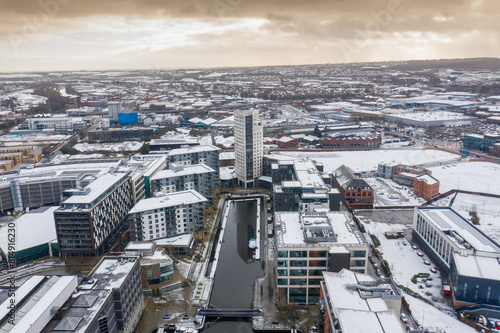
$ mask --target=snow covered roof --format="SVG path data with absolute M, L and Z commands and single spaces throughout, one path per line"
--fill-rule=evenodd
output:
M 36 210 L 21 216 L 15 221 L 17 233 L 16 231 L 15 251 L 20 251 L 40 245 L 49 243 L 57 240 L 57 236 L 54 218 L 54 213 L 60 206 L 55 206 L 53 207 L 42 207 Z M 8 226 L 5 225 L 0 228 L 0 247 L 6 254 L 8 251 Z
M 361 295 L 362 291 L 352 287 L 360 284 L 364 282 L 375 282 L 375 279 L 367 275 L 353 272 L 349 270 L 343 269 L 340 273 L 323 272 L 325 286 L 327 290 L 328 298 L 328 302 L 327 306 L 339 322 L 342 332 L 347 333 L 362 332 L 367 331 L 381 333 L 388 332 L 405 332 L 395 311 L 389 308 L 381 296 L 372 298 L 366 298 Z M 381 284 L 376 287 L 386 287 L 387 290 L 392 291 L 391 285 L 386 284 Z
M 203 202 L 207 201 L 207 199 L 197 192 L 193 190 L 187 190 L 189 191 L 184 191 L 167 194 L 164 196 L 156 198 L 150 198 L 141 200 L 129 211 L 129 215 L 130 214 L 145 212 L 150 211 L 156 209 L 160 209 L 180 205 L 185 205 Z
M 459 253 L 453 252 L 453 258 L 459 275 L 492 280 L 500 280 L 500 260 L 496 257 L 490 257 L 474 255 L 462 255 Z
M 429 185 L 433 185 L 439 182 L 437 179 L 432 176 L 428 174 L 424 174 L 417 176 L 416 179 L 423 181 Z
M 204 164 L 197 164 L 195 165 L 189 165 L 185 166 L 179 165 L 174 168 L 166 170 L 162 170 L 155 174 L 151 179 L 151 181 L 175 177 L 180 177 L 188 175 L 194 175 L 215 172 L 215 170 Z
M 197 146 L 193 146 L 186 148 L 184 148 L 174 149 L 169 152 L 168 156 L 180 155 L 185 154 L 189 154 L 201 152 L 219 151 L 221 149 L 215 146 L 211 145 L 199 145 Z

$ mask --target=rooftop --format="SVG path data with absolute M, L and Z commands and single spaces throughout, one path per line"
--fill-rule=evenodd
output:
M 116 184 L 125 178 L 128 177 L 128 173 L 116 173 L 112 174 L 106 174 L 100 177 L 90 184 L 84 188 L 90 192 L 84 195 L 74 195 L 69 198 L 62 203 L 65 204 L 93 204 L 96 199 L 97 199 Z
M 198 146 L 192 146 L 187 148 L 183 148 L 175 149 L 171 150 L 168 155 L 170 156 L 186 154 L 189 154 L 201 152 L 220 151 L 221 149 L 215 146 L 211 145 L 200 145 Z
M 466 244 L 468 244 L 477 251 L 500 253 L 500 246 L 484 234 L 451 208 L 447 207 L 428 207 L 424 208 L 415 208 L 438 228 L 452 239 L 456 239 L 455 234 L 459 236 L 457 241 L 457 245 L 467 250 Z
M 491 257 L 472 255 L 463 255 L 459 253 L 453 253 L 453 258 L 459 275 L 492 280 L 500 280 L 500 260 L 496 257 Z
M 195 165 L 190 165 L 186 166 L 178 165 L 172 165 L 171 169 L 166 170 L 162 170 L 156 173 L 151 179 L 151 181 L 168 178 L 185 176 L 190 175 L 204 174 L 206 173 L 215 172 L 215 170 L 204 164 L 197 164 Z
M 150 198 L 141 200 L 128 212 L 131 214 L 149 211 L 156 209 L 161 209 L 166 207 L 170 207 L 180 205 L 184 205 L 198 203 L 207 201 L 207 199 L 197 192 L 193 190 L 187 190 L 189 191 L 184 191 L 167 194 L 163 196 L 156 198 Z

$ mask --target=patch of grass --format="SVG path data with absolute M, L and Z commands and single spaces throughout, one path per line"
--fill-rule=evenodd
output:
M 418 293 L 414 291 L 409 288 L 402 285 L 398 285 L 398 287 L 411 296 L 415 297 L 420 298 L 420 294 L 418 294 Z
M 390 264 L 386 261 L 388 260 L 383 260 L 384 265 L 386 269 L 386 271 L 389 277 L 392 275 L 389 265 Z
M 417 279 L 420 278 L 426 278 L 430 276 L 430 274 L 428 273 L 417 273 L 419 274 L 415 274 L 411 279 L 411 282 L 415 284 L 417 283 Z
M 370 235 L 374 244 L 374 246 L 375 248 L 380 246 L 381 244 L 380 240 L 374 235 L 372 234 Z

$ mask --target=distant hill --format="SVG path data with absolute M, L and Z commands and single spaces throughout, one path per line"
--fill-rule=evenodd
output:
M 500 70 L 500 58 L 469 58 L 467 59 L 450 59 L 428 60 L 424 60 L 404 61 L 396 63 L 392 66 L 389 62 L 388 68 L 406 71 L 419 71 L 427 69 L 434 69 L 447 68 L 457 70 Z

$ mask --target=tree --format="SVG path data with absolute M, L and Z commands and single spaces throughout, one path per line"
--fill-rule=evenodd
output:
M 139 151 L 142 155 L 146 155 L 150 153 L 150 149 L 148 144 L 146 143 L 144 143 L 142 147 L 139 150 Z

